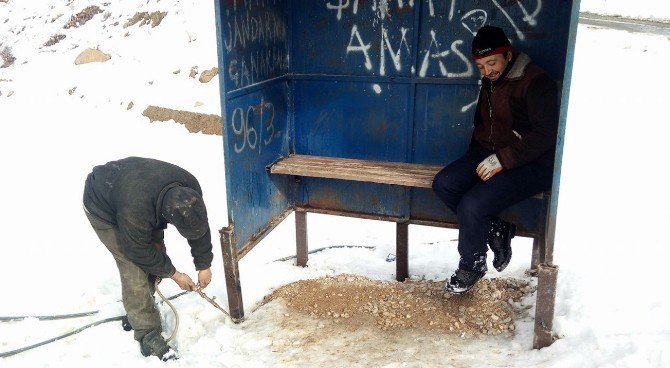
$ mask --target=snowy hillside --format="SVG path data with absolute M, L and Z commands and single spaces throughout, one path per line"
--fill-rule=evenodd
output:
M 581 0 L 580 11 L 612 16 L 619 16 L 627 18 L 650 19 L 659 21 L 670 22 L 670 2 L 663 0 L 638 0 L 634 1 L 626 0 Z

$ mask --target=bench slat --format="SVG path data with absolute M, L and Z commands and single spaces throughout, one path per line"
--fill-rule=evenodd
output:
M 443 167 L 435 165 L 416 164 L 397 162 L 389 162 L 302 155 L 291 155 L 278 161 L 271 167 L 270 172 L 274 174 L 284 174 L 300 176 L 326 178 L 370 182 L 427 188 L 431 188 L 433 177 Z
M 298 176 L 336 179 L 399 185 L 423 188 L 431 188 L 434 176 L 441 170 L 442 166 L 435 165 L 395 162 L 376 161 L 307 155 L 290 155 L 279 160 L 270 167 L 270 173 L 275 174 L 282 174 Z M 543 194 L 539 193 L 533 198 L 542 199 Z

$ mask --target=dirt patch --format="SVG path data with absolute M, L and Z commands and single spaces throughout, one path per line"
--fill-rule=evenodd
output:
M 409 329 L 438 330 L 463 336 L 512 334 L 515 329 L 514 321 L 520 310 L 514 308 L 522 298 L 532 292 L 533 288 L 526 281 L 514 279 L 483 279 L 469 293 L 459 296 L 452 295 L 443 291 L 443 282 L 425 281 L 387 282 L 375 281 L 361 276 L 343 275 L 342 276 L 300 281 L 282 287 L 266 298 L 265 303 L 278 299 L 283 300 L 288 309 L 316 319 L 328 320 L 348 328 L 358 329 L 363 326 L 373 326 L 384 331 L 395 331 Z
M 145 12 L 140 12 L 136 13 L 133 17 L 129 19 L 123 27 L 126 28 L 134 25 L 139 23 L 139 26 L 143 26 L 150 23 L 152 28 L 157 26 L 161 23 L 163 19 L 167 14 L 167 12 L 156 11 L 151 13 Z
M 97 14 L 103 12 L 100 8 L 96 6 L 89 6 L 80 12 L 75 15 L 71 16 L 70 20 L 65 24 L 64 29 L 75 28 L 79 27 L 83 25 L 91 19 Z
M 154 106 L 149 106 L 143 111 L 143 116 L 148 117 L 152 123 L 156 121 L 160 121 L 162 122 L 172 120 L 185 126 L 189 132 L 194 133 L 200 132 L 209 135 L 222 135 L 222 122 L 220 116 L 211 114 L 204 114 L 165 108 Z

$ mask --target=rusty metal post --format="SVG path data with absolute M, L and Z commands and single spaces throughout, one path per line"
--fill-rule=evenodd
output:
M 296 231 L 296 243 L 297 259 L 296 257 L 297 266 L 302 267 L 306 267 L 308 259 L 308 249 L 307 228 L 306 211 L 297 210 L 295 211 Z
M 549 213 L 551 197 L 551 192 L 544 192 L 542 198 L 542 204 L 539 227 L 537 236 L 534 239 L 533 244 L 531 264 L 531 272 L 537 272 L 537 268 L 540 263 L 551 263 L 551 261 L 547 261 L 547 235 L 548 223 L 550 215 Z
M 533 349 L 540 349 L 550 345 L 554 342 L 552 332 L 556 291 L 558 267 L 554 265 L 543 264 L 538 264 L 538 283 L 535 318 L 534 336 Z
M 539 264 L 543 263 L 546 243 L 544 235 L 539 235 L 534 238 L 533 242 L 532 251 L 532 256 L 531 261 L 530 270 L 533 275 L 537 275 L 537 268 Z
M 244 311 L 238 265 L 237 252 L 233 247 L 231 239 L 232 235 L 232 228 L 228 227 L 220 230 L 220 239 L 223 259 L 229 309 L 230 316 L 234 323 L 241 323 L 244 319 Z
M 409 277 L 408 266 L 408 222 L 397 222 L 396 225 L 396 281 L 403 281 Z

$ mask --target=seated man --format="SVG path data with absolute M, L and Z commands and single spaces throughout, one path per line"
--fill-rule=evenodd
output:
M 184 290 L 194 290 L 198 287 L 204 288 L 210 283 L 212 275 L 210 268 L 213 257 L 210 231 L 201 189 L 195 177 L 185 170 L 172 164 L 152 159 L 130 157 L 94 167 L 86 179 L 83 199 L 85 212 L 95 232 L 114 258 L 120 273 L 123 304 L 127 314 L 123 321 L 124 330 L 134 329 L 134 337 L 140 344 L 141 353 L 145 356 L 153 355 L 165 360 L 175 359 L 176 355 L 161 335 L 161 322 L 160 315 L 154 304 L 155 279 L 170 278 Z M 198 272 L 197 286 L 188 275 L 177 270 L 166 253 L 163 238 L 163 230 L 171 223 L 189 243 L 195 267 Z
M 501 211 L 515 203 L 551 188 L 558 121 L 557 85 L 545 71 L 533 63 L 526 54 L 515 52 L 502 29 L 486 25 L 478 31 L 472 43 L 472 56 L 483 77 L 474 119 L 474 129 L 469 149 L 467 153 L 441 170 L 434 178 L 433 189 L 438 196 L 457 216 L 459 227 L 458 249 L 460 256 L 459 267 L 446 283 L 445 290 L 455 293 L 466 293 L 487 271 L 486 259 L 487 243 L 494 254 L 493 266 L 500 272 L 509 264 L 512 255 L 511 240 L 515 233 L 515 226 L 496 217 Z

